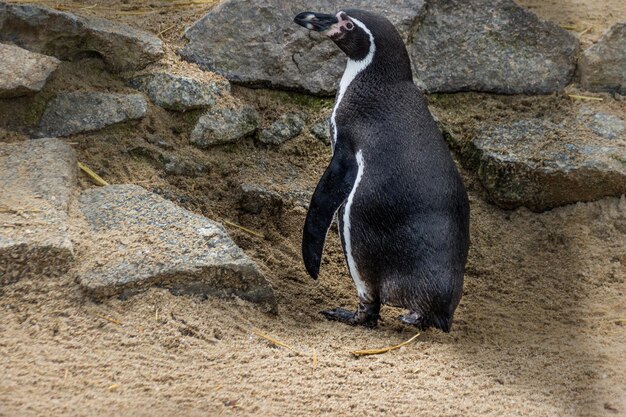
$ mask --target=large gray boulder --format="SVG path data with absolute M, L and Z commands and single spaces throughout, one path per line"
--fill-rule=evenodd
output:
M 590 91 L 600 91 L 617 92 L 622 94 L 626 94 L 626 21 L 615 25 L 595 44 L 583 52 L 579 62 L 579 67 L 580 79 L 582 87 Z
M 340 6 L 329 0 L 304 1 L 258 0 L 226 0 L 212 10 L 184 33 L 190 43 L 179 52 L 183 58 L 196 63 L 205 69 L 219 73 L 231 81 L 249 85 L 301 90 L 317 94 L 332 94 L 345 66 L 346 56 L 323 35 L 311 32 L 293 23 L 293 18 L 297 13 L 308 10 L 330 13 L 338 11 Z M 406 40 L 414 23 L 425 11 L 425 0 L 355 0 L 349 3 L 349 7 L 366 9 L 383 14 L 393 22 Z
M 143 118 L 147 111 L 147 102 L 141 94 L 127 94 L 92 92 L 64 92 L 58 94 L 56 98 L 48 104 L 40 120 L 39 136 L 65 136 L 77 133 L 98 130 L 110 125 L 128 120 Z
M 212 108 L 201 116 L 195 126 L 190 135 L 190 142 L 195 145 L 201 148 L 205 148 L 210 146 L 233 142 L 253 133 L 257 129 L 258 123 L 258 116 L 256 112 L 252 107 L 246 106 L 240 106 L 235 103 Z
M 569 83 L 575 71 L 575 62 L 579 44 L 576 38 L 554 24 L 541 21 L 532 13 L 508 0 L 415 0 L 373 1 L 359 0 L 344 6 L 366 9 L 383 14 L 395 24 L 408 46 L 418 83 L 428 91 L 437 92 L 472 90 L 502 93 L 545 93 L 559 90 Z M 323 35 L 308 31 L 292 23 L 295 14 L 305 10 L 335 12 L 341 7 L 327 0 L 284 2 L 277 0 L 227 0 L 211 11 L 185 32 L 190 43 L 179 52 L 184 58 L 223 75 L 231 81 L 249 85 L 301 90 L 316 94 L 333 94 L 347 60 L 343 53 Z
M 57 69 L 59 62 L 56 58 L 36 53 L 31 52 L 14 45 L 0 43 L 0 74 L 0 98 L 10 98 L 34 94 L 41 90 L 52 73 Z
M 540 119 L 525 119 L 483 128 L 467 146 L 465 157 L 474 168 L 492 200 L 501 207 L 510 208 L 525 206 L 537 212 L 579 201 L 592 201 L 608 196 L 619 196 L 626 193 L 626 135 L 623 130 L 612 139 L 594 134 L 594 114 L 585 119 L 577 118 L 567 120 L 560 124 Z
M 41 139 L 0 145 L 0 286 L 15 282 L 22 278 L 41 276 L 49 277 L 62 274 L 68 270 L 73 254 L 73 248 L 68 233 L 68 207 L 71 194 L 76 181 L 76 157 L 72 147 L 57 139 Z
M 412 38 L 409 48 L 415 74 L 429 92 L 481 91 L 510 94 L 529 93 L 547 93 L 560 90 L 570 82 L 574 74 L 579 41 L 566 31 L 551 23 L 539 20 L 533 13 L 519 6 L 512 0 L 429 0 L 427 12 Z
M 214 106 L 221 96 L 230 92 L 230 86 L 228 82 L 204 82 L 189 76 L 184 76 L 167 73 L 150 73 L 136 76 L 130 79 L 129 83 L 131 87 L 138 89 L 146 94 L 154 104 L 169 110 L 180 111 L 185 111 L 205 107 Z
M 64 60 L 72 60 L 87 55 L 96 54 L 101 56 L 108 68 L 113 71 L 137 70 L 161 58 L 164 54 L 162 42 L 155 36 L 120 23 L 98 18 L 82 17 L 41 6 L 0 3 L 0 41 L 13 43 L 23 48 L 48 55 L 52 55 Z
M 100 297 L 119 294 L 128 295 L 153 286 L 169 288 L 174 294 L 189 294 L 227 296 L 235 295 L 243 299 L 258 303 L 272 310 L 276 310 L 276 302 L 272 288 L 253 261 L 233 242 L 222 226 L 194 213 L 188 211 L 161 197 L 135 185 L 114 185 L 84 191 L 79 198 L 79 206 L 87 221 L 90 231 L 90 242 L 106 242 L 106 248 L 94 248 L 94 253 L 79 270 L 79 283 L 91 296 Z

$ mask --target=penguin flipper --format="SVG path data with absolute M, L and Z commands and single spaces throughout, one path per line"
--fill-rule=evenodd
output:
M 345 201 L 350 193 L 355 182 L 358 170 L 358 165 L 354 154 L 344 147 L 336 146 L 332 160 L 320 180 L 312 197 L 304 226 L 302 249 L 304 263 L 307 271 L 312 278 L 317 279 L 320 267 L 322 254 L 328 230 L 337 211 Z

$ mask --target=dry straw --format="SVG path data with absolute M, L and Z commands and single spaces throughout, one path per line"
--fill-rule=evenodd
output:
M 96 313 L 95 316 L 99 318 L 103 319 L 115 324 L 119 325 L 123 325 L 123 323 L 121 321 L 99 314 Z
M 361 356 L 381 354 L 396 350 L 413 342 L 420 334 L 419 332 L 409 339 L 399 344 L 392 346 L 376 349 L 369 349 L 352 351 L 351 353 L 356 356 Z
M 600 97 L 584 96 L 582 95 L 568 94 L 568 98 L 569 97 L 573 99 L 585 100 L 592 101 L 603 101 L 604 99 Z
M 273 344 L 273 345 L 287 349 L 300 354 L 305 355 L 303 353 L 297 350 L 291 346 L 272 337 L 263 333 L 256 329 L 252 329 L 251 331 L 257 336 L 266 340 Z
M 78 167 L 91 177 L 95 183 L 101 186 L 108 186 L 109 184 L 108 182 L 103 179 L 86 165 L 79 161 L 78 163 Z
M 227 220 L 223 220 L 223 224 L 224 223 L 228 225 L 239 229 L 254 236 L 258 237 L 263 239 L 265 237 L 263 234 L 259 233 L 247 228 L 229 221 Z

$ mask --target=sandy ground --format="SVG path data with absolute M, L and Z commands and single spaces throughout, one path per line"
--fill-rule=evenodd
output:
M 373 331 L 325 321 L 317 311 L 333 306 L 355 307 L 356 298 L 335 230 L 331 231 L 319 281 L 314 282 L 305 274 L 299 255 L 300 233 L 306 212 L 298 205 L 256 216 L 238 211 L 237 192 L 240 183 L 263 179 L 277 190 L 312 189 L 329 158 L 329 149 L 306 133 L 278 148 L 263 148 L 250 140 L 205 151 L 188 146 L 187 136 L 194 115 L 173 115 L 153 106 L 145 120 L 69 138 L 83 161 L 112 183 L 133 182 L 158 192 L 189 209 L 217 220 L 227 219 L 265 234 L 264 240 L 232 228 L 231 235 L 261 267 L 275 288 L 279 303 L 279 315 L 262 314 L 255 306 L 242 301 L 177 297 L 157 288 L 123 301 L 115 298 L 97 304 L 82 294 L 72 273 L 56 279 L 23 280 L 0 290 L 0 416 L 175 415 L 264 415 L 581 416 L 626 415 L 626 198 L 572 205 L 539 214 L 523 209 L 506 212 L 486 202 L 484 190 L 470 172 L 462 170 L 470 195 L 472 244 L 467 268 L 465 291 L 450 334 L 426 330 L 410 345 L 385 355 L 356 358 L 351 350 L 392 345 L 412 337 L 416 330 L 398 323 L 399 309 L 384 308 L 381 325 Z M 105 8 L 94 2 L 53 3 L 86 14 L 105 16 L 157 32 L 173 27 L 161 35 L 174 46 L 183 27 L 201 16 L 211 5 L 176 7 L 153 1 L 154 14 L 142 1 L 115 1 Z M 542 17 L 585 31 L 582 42 L 590 42 L 613 22 L 626 19 L 624 2 L 542 1 L 523 1 Z M 442 97 L 432 97 L 433 111 L 469 131 L 475 121 L 509 112 L 510 107 L 548 108 L 567 114 L 580 104 L 561 96 L 536 97 L 460 96 L 460 103 L 477 103 L 462 121 Z M 44 99 L 60 89 L 127 91 L 122 81 L 104 72 L 100 64 L 90 61 L 79 64 L 65 63 L 41 95 Z M 292 109 L 307 110 L 314 120 L 328 113 L 329 102 L 296 95 L 233 88 L 236 96 L 259 107 L 266 125 L 277 113 Z M 166 177 L 151 159 L 134 156 L 131 150 L 139 145 L 156 151 L 155 139 L 171 141 L 178 156 L 207 163 L 209 173 L 199 178 Z M 33 121 L 25 109 L 40 109 L 40 101 L 18 100 L 0 106 L 4 127 L 14 129 Z M 626 117 L 626 104 L 607 98 L 600 108 Z M 77 244 L 77 261 L 98 247 L 103 241 Z M 276 347 L 254 334 L 255 329 L 292 346 L 293 350 Z M 0 140 L 22 140 L 22 135 L 0 131 Z M 94 186 L 81 176 L 80 188 Z M 187 68 L 172 56 L 170 65 Z M 128 14 L 117 13 L 114 7 L 124 8 Z

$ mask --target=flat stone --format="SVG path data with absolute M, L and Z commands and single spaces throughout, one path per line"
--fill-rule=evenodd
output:
M 184 159 L 171 155 L 163 155 L 164 163 L 164 171 L 169 175 L 174 175 L 190 177 L 196 177 L 206 172 L 207 168 L 206 164 L 197 161 Z
M 0 61 L 2 64 L 0 67 L 0 98 L 10 98 L 35 94 L 41 90 L 50 76 L 57 68 L 60 62 L 55 58 L 40 54 L 31 52 L 14 45 L 0 43 Z
M 22 278 L 30 278 L 38 276 L 52 277 L 65 273 L 69 267 L 73 254 L 73 247 L 68 235 L 68 207 L 72 189 L 76 183 L 76 157 L 74 151 L 70 146 L 59 140 L 47 138 L 7 144 L 0 143 L 0 231 L 0 286 L 15 282 Z
M 608 30 L 598 42 L 583 52 L 578 65 L 582 87 L 590 91 L 605 91 L 626 94 L 626 22 L 616 24 Z
M 560 90 L 569 84 L 574 74 L 579 43 L 576 38 L 563 29 L 549 22 L 541 21 L 531 12 L 519 6 L 513 0 L 429 0 L 427 12 L 411 39 L 409 49 L 415 75 L 428 92 L 482 91 L 511 94 L 546 93 Z
M 330 95 L 336 90 L 336 84 L 344 70 L 346 62 L 345 54 L 323 35 L 308 31 L 292 22 L 297 13 L 308 10 L 330 13 L 338 12 L 339 5 L 329 0 L 304 1 L 258 0 L 225 0 L 214 8 L 184 33 L 190 43 L 179 52 L 184 59 L 198 64 L 204 69 L 217 72 L 233 82 L 256 86 L 301 90 L 315 94 Z M 406 41 L 415 22 L 425 11 L 425 0 L 352 0 L 349 7 L 365 9 L 383 14 L 393 22 Z
M 147 94 L 151 101 L 155 104 L 168 110 L 181 111 L 185 111 L 205 107 L 214 106 L 217 100 L 223 95 L 229 93 L 230 89 L 230 85 L 226 82 L 221 83 L 215 82 L 203 82 L 191 77 L 165 73 L 154 73 L 141 75 L 134 77 L 129 80 L 129 84 L 133 87 Z
M 98 130 L 113 124 L 129 120 L 142 118 L 146 114 L 148 106 L 144 97 L 139 94 L 127 94 L 92 92 L 62 92 L 53 100 L 49 102 L 40 120 L 40 136 L 65 136 L 77 133 Z
M 301 167 L 296 166 L 287 160 L 277 161 L 268 157 L 265 153 L 255 153 L 250 155 L 250 163 L 240 167 L 239 173 L 241 180 L 239 195 L 239 208 L 246 213 L 257 214 L 264 212 L 271 214 L 278 214 L 284 209 L 290 209 L 297 207 L 307 209 L 313 192 L 319 178 L 314 176 L 303 176 Z
M 579 112 L 578 119 L 579 123 L 583 124 L 599 136 L 609 139 L 615 139 L 621 136 L 626 128 L 624 121 L 615 115 L 602 112 L 595 112 L 588 108 L 582 108 Z
M 240 199 L 239 197 L 240 208 L 245 212 L 252 214 L 260 214 L 264 209 L 273 214 L 280 212 L 283 208 L 284 198 L 281 194 L 270 190 L 257 184 L 243 183 L 240 187 Z
M 98 250 L 99 257 L 87 261 L 79 274 L 79 282 L 83 289 L 96 298 L 120 294 L 127 295 L 155 286 L 168 288 L 175 294 L 215 295 L 225 297 L 234 295 L 246 300 L 261 304 L 273 312 L 276 308 L 276 302 L 272 288 L 253 261 L 233 242 L 222 226 L 202 216 L 192 213 L 161 197 L 135 185 L 114 185 L 84 191 L 79 198 L 80 208 L 88 223 L 92 234 L 90 238 L 91 242 L 106 242 L 106 250 Z
M 233 142 L 253 133 L 257 129 L 258 123 L 258 117 L 256 112 L 253 108 L 246 106 L 224 106 L 212 108 L 200 117 L 190 135 L 190 139 L 191 143 L 199 147 L 203 148 L 214 145 Z
M 146 141 L 150 143 L 158 146 L 161 148 L 165 149 L 170 150 L 174 149 L 174 145 L 170 140 L 162 138 L 163 137 L 152 135 L 150 135 L 146 137 Z
M 259 141 L 266 144 L 279 145 L 301 133 L 304 128 L 306 123 L 305 120 L 306 115 L 295 113 L 288 113 L 281 116 L 267 128 L 262 130 L 259 135 Z
M 313 125 L 310 130 L 310 133 L 325 144 L 330 145 L 330 123 L 328 119 L 323 120 L 318 122 Z
M 510 208 L 525 206 L 535 211 L 543 211 L 555 207 L 580 201 L 591 201 L 610 196 L 619 196 L 626 193 L 626 136 L 623 134 L 613 140 L 593 135 L 593 131 L 583 124 L 566 121 L 558 125 L 550 121 L 537 119 L 526 119 L 484 128 L 470 143 L 465 156 L 474 168 L 492 200 L 501 207 Z
M 96 54 L 102 57 L 108 69 L 116 72 L 140 69 L 164 56 L 163 43 L 155 36 L 123 24 L 99 18 L 82 17 L 41 6 L 0 3 L 0 41 L 13 43 L 28 50 L 54 56 L 63 60 L 73 60 Z

